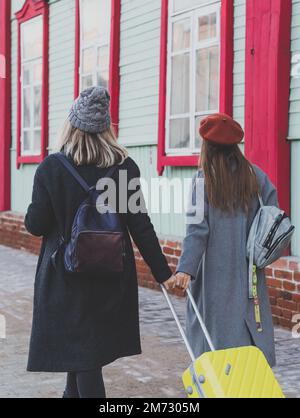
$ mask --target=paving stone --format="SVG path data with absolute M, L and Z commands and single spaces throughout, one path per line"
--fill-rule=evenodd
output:
M 105 368 L 104 375 L 109 397 L 134 398 L 156 397 L 181 398 L 185 396 L 182 388 L 181 375 L 189 363 L 189 359 L 174 322 L 162 294 L 153 290 L 140 288 L 140 312 L 143 355 L 120 360 Z M 37 257 L 28 253 L 0 246 L 0 315 L 5 315 L 7 328 L 6 333 L 6 339 L 0 339 L 0 362 L 1 366 L 0 383 L 0 397 L 21 398 L 49 398 L 62 397 L 65 381 L 65 374 L 27 373 L 26 368 L 31 322 L 34 274 L 36 269 Z M 289 398 L 300 397 L 300 340 L 293 338 L 291 332 L 277 328 L 276 333 L 276 344 L 278 364 L 275 371 L 286 394 Z M 180 318 L 184 323 L 185 311 L 185 299 L 173 297 L 174 303 Z

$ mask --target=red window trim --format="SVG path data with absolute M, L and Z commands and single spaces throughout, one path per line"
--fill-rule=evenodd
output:
M 0 52 L 5 58 L 4 78 L 0 78 L 0 211 L 6 211 L 10 210 L 10 197 L 11 185 L 10 162 L 11 125 L 11 42 L 11 31 L 10 27 L 11 7 L 11 0 L 0 1 L 0 25 L 1 29 L 0 34 Z
M 49 70 L 48 57 L 49 35 L 49 8 L 47 0 L 26 0 L 21 10 L 15 14 L 18 22 L 18 80 L 17 103 L 17 168 L 19 168 L 21 164 L 37 164 L 43 161 L 47 154 L 48 138 L 48 101 L 49 95 L 48 78 Z M 31 19 L 41 15 L 43 19 L 43 42 L 42 75 L 42 90 L 41 113 L 41 154 L 36 156 L 21 156 L 21 113 L 22 111 L 21 96 L 21 24 Z
M 262 168 L 269 176 L 277 188 L 281 207 L 288 213 L 290 212 L 290 179 L 291 173 L 290 166 L 291 162 L 290 145 L 288 139 L 290 79 L 291 57 L 290 53 L 292 5 L 291 0 L 273 0 L 267 3 L 256 0 L 247 0 L 246 23 L 246 83 L 245 92 L 246 96 L 245 109 L 245 151 L 248 158 Z
M 158 147 L 157 166 L 158 174 L 162 176 L 165 166 L 198 166 L 199 157 L 194 155 L 188 156 L 172 156 L 166 155 L 165 147 L 166 103 L 167 79 L 167 56 L 169 0 L 161 0 L 161 36 L 160 59 L 160 74 L 159 97 L 159 117 L 158 140 Z M 221 0 L 221 56 L 220 79 L 220 111 L 232 115 L 233 109 L 233 30 L 234 4 L 233 0 Z
M 119 124 L 119 107 L 120 85 L 120 30 L 121 8 L 121 0 L 111 0 L 112 13 L 111 14 L 110 52 L 109 77 L 109 89 L 111 97 L 111 114 L 112 122 L 115 128 L 116 133 L 118 134 Z M 74 98 L 78 98 L 79 92 L 80 80 L 79 76 L 80 58 L 80 0 L 76 0 L 76 10 L 75 17 L 76 15 L 75 51 L 75 70 L 74 93 Z

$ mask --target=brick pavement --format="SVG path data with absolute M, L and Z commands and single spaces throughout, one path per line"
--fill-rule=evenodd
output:
M 5 315 L 7 332 L 6 339 L 0 339 L 0 398 L 9 397 L 49 398 L 61 397 L 64 385 L 65 376 L 61 374 L 34 374 L 25 372 L 26 365 L 32 308 L 32 300 L 33 280 L 37 257 L 28 253 L 0 246 L 0 334 L 1 332 L 1 315 Z M 108 397 L 185 397 L 181 385 L 180 373 L 186 368 L 189 360 L 170 314 L 161 293 L 152 290 L 141 288 L 140 293 L 141 321 L 141 330 L 144 355 L 120 360 L 105 368 L 104 374 L 107 387 Z M 275 371 L 288 397 L 300 397 L 300 339 L 293 339 L 290 332 L 280 329 L 276 329 L 276 342 L 278 361 L 278 365 Z M 184 319 L 184 299 L 175 298 L 175 304 L 181 318 Z

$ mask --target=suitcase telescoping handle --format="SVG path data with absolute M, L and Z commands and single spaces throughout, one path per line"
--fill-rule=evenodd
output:
M 170 297 L 164 285 L 162 283 L 161 288 L 163 293 L 169 306 L 178 327 L 181 335 L 183 339 L 189 354 L 193 362 L 196 360 L 195 355 L 192 349 L 188 340 L 185 332 L 180 321 Z M 211 351 L 215 351 L 215 348 L 213 344 L 210 336 L 203 320 L 198 309 L 195 301 L 191 293 L 190 289 L 187 289 L 187 294 L 192 306 L 206 339 L 211 350 Z

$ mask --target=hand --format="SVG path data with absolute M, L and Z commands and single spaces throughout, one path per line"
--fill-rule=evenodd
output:
M 179 272 L 175 275 L 176 279 L 176 286 L 186 291 L 189 286 L 191 280 L 191 276 L 185 273 Z
M 174 289 L 176 286 L 176 278 L 173 274 L 168 280 L 163 283 L 165 287 L 167 290 Z

